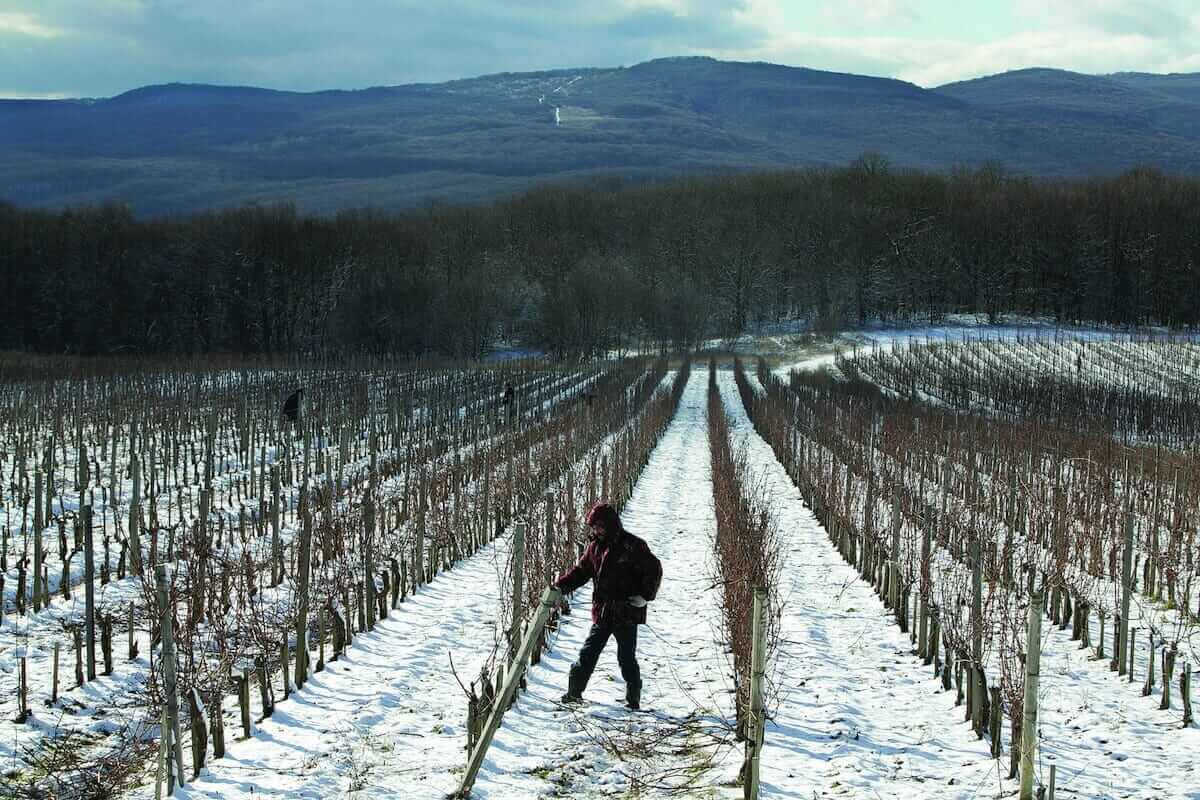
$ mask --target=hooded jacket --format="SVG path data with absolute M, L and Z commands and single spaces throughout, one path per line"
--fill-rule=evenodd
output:
M 637 608 L 629 604 L 628 599 L 638 594 L 648 601 L 654 600 L 662 579 L 662 564 L 653 554 L 645 541 L 621 528 L 620 533 L 610 541 L 601 542 L 593 538 L 587 545 L 577 563 L 553 583 L 566 594 L 573 591 L 593 579 L 592 617 L 593 623 L 624 624 L 645 624 L 647 616 L 645 607 Z

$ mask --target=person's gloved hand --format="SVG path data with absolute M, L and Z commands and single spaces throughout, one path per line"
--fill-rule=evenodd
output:
M 640 595 L 635 595 L 628 598 L 629 604 L 636 608 L 644 608 L 647 604 L 647 600 Z

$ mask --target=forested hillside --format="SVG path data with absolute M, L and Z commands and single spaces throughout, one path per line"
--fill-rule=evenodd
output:
M 1200 181 L 1139 169 L 1109 180 L 1038 180 L 1008 176 L 998 167 L 946 175 L 896 170 L 874 155 L 846 167 L 694 179 L 641 187 L 544 188 L 485 207 L 434 207 L 392 215 L 364 210 L 310 218 L 287 206 L 258 207 L 144 222 L 120 206 L 52 213 L 0 206 L 0 267 L 4 320 L 0 348 L 77 353 L 358 351 L 476 355 L 502 340 L 558 352 L 591 353 L 613 347 L 658 343 L 682 345 L 743 330 L 753 322 L 802 318 L 823 329 L 908 320 L 936 322 L 949 312 L 1042 314 L 1066 323 L 1195 325 L 1200 317 Z
M 118 200 L 141 216 L 185 213 L 252 203 L 294 202 L 301 212 L 332 213 L 351 206 L 401 210 L 434 200 L 453 203 L 486 201 L 546 183 L 615 175 L 626 181 L 646 181 L 705 173 L 845 164 L 863 152 L 879 152 L 898 166 L 941 171 L 999 160 L 1015 171 L 1042 176 L 1109 176 L 1147 164 L 1173 174 L 1200 175 L 1200 77 L 1193 75 L 1088 75 L 1060 70 L 1024 70 L 926 89 L 903 81 L 762 63 L 725 62 L 707 58 L 672 58 L 616 68 L 498 74 L 443 83 L 304 93 L 240 87 L 177 84 L 146 86 L 104 100 L 0 101 L 0 202 L 54 208 Z

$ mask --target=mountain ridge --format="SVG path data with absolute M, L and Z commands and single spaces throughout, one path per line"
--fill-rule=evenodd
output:
M 1000 161 L 1013 171 L 1043 176 L 1102 176 L 1145 164 L 1178 174 L 1200 174 L 1200 74 L 1119 73 L 1095 75 L 1035 67 L 927 88 L 904 81 L 759 62 L 729 62 L 703 57 L 674 57 L 627 66 L 499 73 L 444 82 L 298 92 L 247 86 L 177 83 L 144 86 L 107 98 L 32 101 L 0 100 L 0 201 L 51 208 L 118 200 L 143 215 L 183 213 L 252 202 L 292 201 L 304 210 L 322 212 L 367 205 L 394 210 L 430 201 L 477 202 L 549 181 L 574 181 L 608 174 L 635 181 L 718 171 L 777 169 L 846 162 L 869 150 L 899 166 L 937 170 Z

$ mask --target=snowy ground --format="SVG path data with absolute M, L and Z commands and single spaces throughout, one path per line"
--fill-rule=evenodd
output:
M 777 707 L 765 733 L 762 767 L 765 797 L 809 798 L 813 797 L 948 798 L 991 795 L 984 789 L 997 787 L 997 766 L 984 742 L 978 741 L 955 708 L 953 693 L 938 693 L 931 668 L 923 667 L 869 585 L 841 558 L 769 447 L 754 431 L 741 404 L 732 373 L 720 373 L 719 384 L 730 420 L 734 448 L 744 440 L 750 467 L 764 481 L 774 502 L 772 510 L 784 549 L 780 648 L 771 672 Z
M 774 666 L 781 705 L 766 733 L 763 757 L 764 797 L 808 797 L 818 796 L 946 798 L 1011 796 L 1017 785 L 1007 777 L 1008 721 L 1003 734 L 1006 749 L 999 763 L 990 758 L 986 741 L 977 741 L 954 702 L 955 692 L 940 692 L 931 668 L 920 665 L 908 636 L 900 632 L 876 595 L 840 557 L 768 446 L 754 431 L 742 407 L 732 374 L 722 373 L 719 382 L 735 438 L 744 435 L 750 464 L 760 471 L 775 502 L 773 511 L 787 551 L 784 586 L 783 645 Z M 1046 782 L 1051 762 L 1058 765 L 1057 787 L 1060 798 L 1200 798 L 1200 730 L 1181 730 L 1179 711 L 1158 711 L 1157 703 L 1078 649 L 1078 643 L 1047 621 L 1043 625 L 1039 779 Z
M 118 581 L 114 572 L 119 546 L 113 544 L 106 559 L 104 540 L 116 532 L 116 518 L 128 520 L 132 483 L 124 472 L 107 461 L 92 476 L 105 479 L 106 492 L 96 488 L 94 554 L 97 572 L 105 562 L 114 566 L 113 580 L 96 588 L 96 609 L 114 615 L 114 673 L 76 687 L 74 676 L 74 652 L 64 624 L 81 620 L 84 613 L 84 557 L 77 553 L 70 560 L 71 599 L 62 599 L 59 589 L 62 574 L 55 527 L 49 526 L 45 533 L 52 602 L 39 612 L 20 616 L 15 613 L 16 566 L 25 537 L 21 535 L 22 520 L 11 514 L 4 522 L 9 528 L 8 572 L 4 577 L 0 601 L 7 609 L 0 627 L 0 680 L 7 691 L 0 692 L 0 720 L 17 716 L 17 671 L 20 654 L 27 654 L 29 699 L 33 717 L 24 725 L 12 725 L 0 739 L 0 770 L 12 777 L 41 755 L 39 750 L 51 737 L 76 736 L 71 745 L 103 752 L 150 729 L 140 691 L 151 668 L 149 632 L 142 579 L 130 576 Z M 520 397 L 528 397 L 524 417 L 543 415 L 593 386 L 602 369 L 587 369 L 539 374 L 519 385 Z M 232 531 L 239 516 L 228 496 L 231 487 L 245 477 L 251 462 L 240 462 L 234 440 L 219 438 L 222 457 L 214 463 L 217 497 L 225 496 L 227 503 L 218 502 L 213 514 L 223 516 Z M 362 480 L 368 460 L 363 435 L 351 439 L 345 469 L 335 469 L 339 453 L 335 445 L 325 451 L 330 474 L 344 474 L 348 483 Z M 303 468 L 304 452 L 298 441 L 289 451 L 267 436 L 253 459 L 259 470 L 291 458 L 297 471 Z M 71 487 L 74 454 L 63 456 L 54 505 L 59 511 L 78 512 L 81 495 Z M 161 490 L 156 497 L 159 521 L 179 520 L 175 493 Z M 257 595 L 264 608 L 277 608 L 289 601 L 291 582 Z M 138 659 L 129 661 L 126 648 L 129 604 L 136 603 Z M 52 655 L 55 642 L 60 645 L 59 700 L 48 704 L 53 678 Z M 117 464 L 128 463 L 127 438 L 117 436 L 108 452 Z M 298 526 L 284 514 L 280 542 L 288 547 Z M 281 489 L 287 504 L 294 509 L 299 493 L 299 482 Z M 471 398 L 459 411 L 460 416 L 491 401 Z M 223 551 L 236 557 L 242 547 L 231 534 Z M 192 503 L 198 486 L 185 484 L 181 491 Z M 382 463 L 404 451 L 384 449 L 379 455 Z M 402 475 L 383 482 L 384 489 L 400 487 Z M 239 380 L 243 377 L 231 372 L 213 379 Z M 468 443 L 458 451 L 465 458 L 476 446 Z M 258 505 L 247 495 L 245 505 L 252 510 Z M 98 673 L 104 669 L 97 644 Z M 327 477 L 314 475 L 314 483 L 323 484 Z M 318 437 L 313 452 L 324 446 Z M 143 486 L 148 488 L 150 479 L 146 471 Z M 67 541 L 73 537 L 68 524 Z M 262 543 L 253 539 L 251 549 Z
M 841 334 L 825 343 L 807 348 L 798 358 L 783 361 L 774 371 L 783 376 L 793 370 L 820 370 L 834 365 L 837 351 L 850 356 L 856 348 L 865 351 L 875 348 L 888 349 L 905 342 L 929 342 L 934 341 L 957 342 L 981 340 L 1008 340 L 1038 337 L 1046 340 L 1103 341 L 1127 339 L 1131 333 L 1108 329 L 1092 328 L 1057 327 L 1051 324 L 1022 322 L 1016 324 L 990 325 L 973 322 L 968 318 L 948 325 L 898 328 L 881 327 Z
M 713 589 L 709 564 L 715 530 L 705 409 L 707 375 L 698 369 L 683 394 L 677 415 L 658 445 L 621 517 L 628 529 L 645 539 L 664 565 L 664 580 L 658 597 L 650 606 L 648 624 L 639 629 L 638 655 L 643 674 L 643 714 L 634 714 L 623 709 L 624 687 L 617 665 L 615 643 L 609 642 L 585 695 L 588 702 L 577 713 L 557 703 L 566 686 L 567 672 L 588 633 L 589 588 L 575 593 L 576 612 L 564 623 L 552 653 L 529 675 L 529 690 L 505 717 L 478 781 L 475 796 L 492 800 L 544 797 L 626 797 L 637 787 L 649 798 L 686 787 L 695 789 L 682 796 L 709 797 L 740 796 L 740 792 L 719 788 L 736 778 L 739 754 L 731 749 L 726 720 L 733 716 L 727 655 L 719 643 L 717 592 Z
M 472 681 L 491 657 L 496 640 L 497 613 L 508 588 L 500 589 L 510 553 L 506 535 L 421 587 L 369 633 L 358 633 L 345 656 L 315 675 L 301 691 L 278 703 L 273 717 L 255 725 L 252 739 L 233 738 L 234 726 L 227 722 L 228 749 L 225 758 L 210 762 L 198 781 L 179 790 L 177 797 L 351 797 L 440 798 L 457 789 L 465 761 L 467 699 L 451 669 L 451 658 L 462 682 Z M 147 799 L 155 792 L 152 783 L 130 794 Z M 599 445 L 601 450 L 611 446 L 615 433 Z
M 253 739 L 232 741 L 224 759 L 210 762 L 201 780 L 175 793 L 180 798 L 331 798 L 338 797 L 437 798 L 457 789 L 457 773 L 464 766 L 466 700 L 451 672 L 448 652 L 454 651 L 455 665 L 465 681 L 476 675 L 492 648 L 501 578 L 507 555 L 507 538 L 498 540 L 420 589 L 371 632 L 356 635 L 345 656 L 314 676 L 299 693 L 278 704 L 273 716 L 255 727 Z M 152 798 L 154 787 L 149 784 L 131 797 Z
M 718 602 L 711 578 L 713 519 L 705 411 L 706 374 L 698 369 L 622 516 L 628 528 L 646 539 L 664 564 L 664 585 L 638 638 L 647 713 L 626 712 L 613 643 L 606 649 L 579 711 L 560 706 L 567 671 L 588 631 L 588 587 L 575 593 L 573 614 L 562 621 L 551 652 L 528 673 L 528 688 L 505 717 L 472 794 L 490 800 L 553 797 L 735 798 L 740 755 L 725 722 L 733 717 L 728 655 L 720 645 Z M 998 763 L 964 722 L 952 692 L 940 692 L 930 667 L 923 666 L 868 585 L 841 559 L 769 448 L 749 425 L 730 372 L 719 379 L 736 443 L 744 438 L 750 462 L 769 487 L 785 555 L 781 646 L 770 668 L 774 705 L 762 755 L 763 798 L 938 798 L 1013 797 L 1006 752 Z M 202 780 L 177 794 L 181 797 L 306 797 L 439 798 L 456 789 L 465 761 L 465 700 L 449 669 L 448 650 L 465 681 L 475 676 L 491 650 L 506 545 L 500 541 L 436 578 L 369 634 L 360 634 L 346 657 L 331 665 L 258 727 L 251 741 L 231 741 L 226 758 L 210 764 Z M 1052 760 L 1059 765 L 1059 798 L 1200 798 L 1200 732 L 1178 729 L 1178 712 L 1157 712 L 1156 704 L 1075 649 L 1067 635 L 1046 624 L 1043 665 L 1041 778 Z

